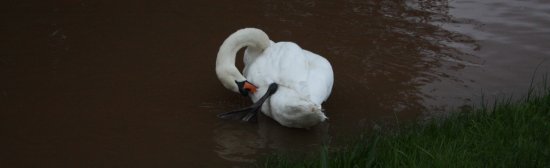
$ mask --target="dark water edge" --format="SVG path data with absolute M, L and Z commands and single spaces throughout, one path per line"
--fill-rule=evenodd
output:
M 261 159 L 254 166 L 275 168 L 292 167 L 442 167 L 547 167 L 550 163 L 550 144 L 546 142 L 550 136 L 550 132 L 546 131 L 550 122 L 550 85 L 543 85 L 544 87 L 535 88 L 528 94 L 516 101 L 502 99 L 496 102 L 493 107 L 485 106 L 464 110 L 460 113 L 454 113 L 442 120 L 436 119 L 421 123 L 407 123 L 398 128 L 383 129 L 359 135 L 348 137 L 348 142 L 344 144 L 326 146 L 308 156 L 299 155 L 295 153 L 280 153 Z

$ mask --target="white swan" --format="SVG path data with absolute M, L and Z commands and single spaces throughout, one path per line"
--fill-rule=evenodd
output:
M 275 43 L 269 39 L 266 33 L 256 28 L 246 28 L 237 31 L 228 37 L 221 46 L 218 53 L 216 63 L 216 73 L 223 86 L 235 92 L 250 96 L 255 105 L 248 108 L 218 115 L 222 118 L 234 118 L 235 116 L 246 121 L 255 117 L 255 113 L 261 106 L 261 111 L 266 115 L 272 118 L 282 125 L 289 127 L 302 128 L 308 128 L 316 125 L 328 118 L 322 111 L 321 105 L 330 95 L 333 83 L 333 72 L 330 63 L 323 57 L 301 48 L 297 44 L 290 42 L 279 42 Z M 236 53 L 243 47 L 247 47 L 244 56 L 244 77 L 235 66 Z

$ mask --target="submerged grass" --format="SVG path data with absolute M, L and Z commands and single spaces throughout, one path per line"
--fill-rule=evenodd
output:
M 454 114 L 443 120 L 432 120 L 422 124 L 412 124 L 390 131 L 372 133 L 358 137 L 356 141 L 345 146 L 328 147 L 324 145 L 319 154 L 312 157 L 293 157 L 287 154 L 283 155 L 279 154 L 268 157 L 258 163 L 256 167 L 381 167 L 550 167 L 550 89 L 546 84 L 544 89 L 538 92 L 530 89 L 527 96 L 519 101 L 513 102 L 509 99 L 496 102 L 490 107 L 485 105 L 481 107 Z

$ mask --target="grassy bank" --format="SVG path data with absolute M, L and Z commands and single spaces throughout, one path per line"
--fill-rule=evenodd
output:
M 422 124 L 412 124 L 397 130 L 376 132 L 359 137 L 357 141 L 346 146 L 325 147 L 313 157 L 299 158 L 286 155 L 275 155 L 258 162 L 256 167 L 378 167 L 550 167 L 550 89 L 544 89 L 539 96 L 532 91 L 524 98 L 516 102 L 506 101 L 501 101 L 490 107 L 485 106 L 458 113 L 442 121 L 432 121 Z

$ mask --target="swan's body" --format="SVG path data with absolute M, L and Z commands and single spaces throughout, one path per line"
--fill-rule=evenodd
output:
M 321 105 L 330 95 L 333 83 L 333 72 L 330 64 L 325 58 L 303 49 L 294 43 L 290 42 L 281 42 L 275 43 L 270 40 L 264 32 L 258 29 L 250 28 L 239 30 L 226 39 L 220 48 L 218 55 L 216 66 L 216 71 L 219 78 L 226 88 L 237 92 L 242 91 L 236 83 L 243 81 L 247 81 L 258 87 L 257 91 L 253 93 L 248 94 L 254 102 L 258 101 L 267 91 L 269 85 L 273 83 L 278 84 L 278 89 L 261 107 L 261 111 L 281 124 L 288 127 L 305 128 L 311 127 L 323 121 L 327 118 L 322 111 Z M 243 47 L 247 47 L 244 57 L 245 68 L 243 72 L 244 76 L 240 75 L 234 64 L 237 51 Z

